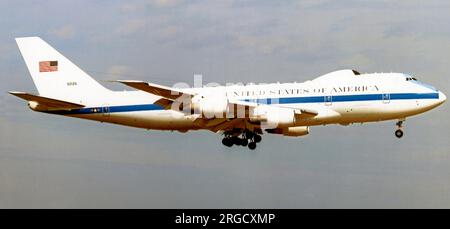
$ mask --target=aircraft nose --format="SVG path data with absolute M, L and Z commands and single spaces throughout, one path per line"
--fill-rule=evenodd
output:
M 446 95 L 440 91 L 439 92 L 439 104 L 441 104 L 445 102 L 446 100 Z

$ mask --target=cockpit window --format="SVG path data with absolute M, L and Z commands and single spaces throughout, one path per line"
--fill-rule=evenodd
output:
M 437 89 L 432 86 L 425 83 L 421 82 L 416 78 L 409 75 L 406 75 L 406 81 L 412 81 L 410 82 L 424 87 L 430 89 L 434 91 L 437 91 Z

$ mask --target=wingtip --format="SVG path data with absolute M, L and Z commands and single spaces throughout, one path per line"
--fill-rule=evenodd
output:
M 114 80 L 114 82 L 125 83 L 146 83 L 145 81 L 135 80 Z
M 102 82 L 113 83 L 117 82 L 117 80 L 99 80 Z
M 23 43 L 29 41 L 27 42 L 34 41 L 43 41 L 43 39 L 39 37 L 35 36 L 32 36 L 28 37 L 16 37 L 15 40 L 17 44 Z
M 8 91 L 9 94 L 14 95 L 21 94 L 25 94 L 25 92 L 13 91 Z
M 29 36 L 27 37 L 16 37 L 15 40 L 28 39 L 42 39 L 40 37 L 36 36 Z

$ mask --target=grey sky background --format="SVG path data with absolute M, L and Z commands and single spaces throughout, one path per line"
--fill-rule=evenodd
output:
M 14 40 L 21 36 L 40 36 L 97 80 L 121 79 L 137 79 L 168 85 L 181 81 L 192 84 L 194 74 L 203 74 L 205 82 L 301 82 L 338 69 L 353 68 L 363 72 L 402 72 L 409 73 L 449 94 L 450 38 L 450 3 L 446 1 L 236 1 L 183 1 L 179 0 L 117 1 L 16 1 L 0 1 L 0 93 L 0 103 L 3 109 L 0 115 L 0 208 L 354 208 L 450 208 L 450 152 L 448 103 L 425 114 L 407 120 L 404 139 L 399 140 L 394 137 L 395 121 L 360 125 L 313 127 L 310 135 L 303 138 L 292 138 L 264 135 L 263 141 L 254 152 L 242 147 L 225 148 L 220 144 L 221 136 L 206 131 L 192 132 L 186 134 L 143 130 L 31 112 L 24 102 L 7 94 L 8 90 L 36 91 Z M 105 84 L 108 88 L 125 89 L 121 86 Z

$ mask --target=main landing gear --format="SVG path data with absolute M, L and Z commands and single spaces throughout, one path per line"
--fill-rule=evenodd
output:
M 398 138 L 402 138 L 404 133 L 403 134 L 402 125 L 404 120 L 399 120 L 396 124 L 398 128 L 397 129 L 395 132 L 395 136 Z
M 227 132 L 224 134 L 225 136 L 222 141 L 222 144 L 228 147 L 235 145 L 247 147 L 252 150 L 256 149 L 257 143 L 261 142 L 262 138 L 259 134 L 248 130 L 245 130 L 245 131 L 241 133 L 231 132 Z

